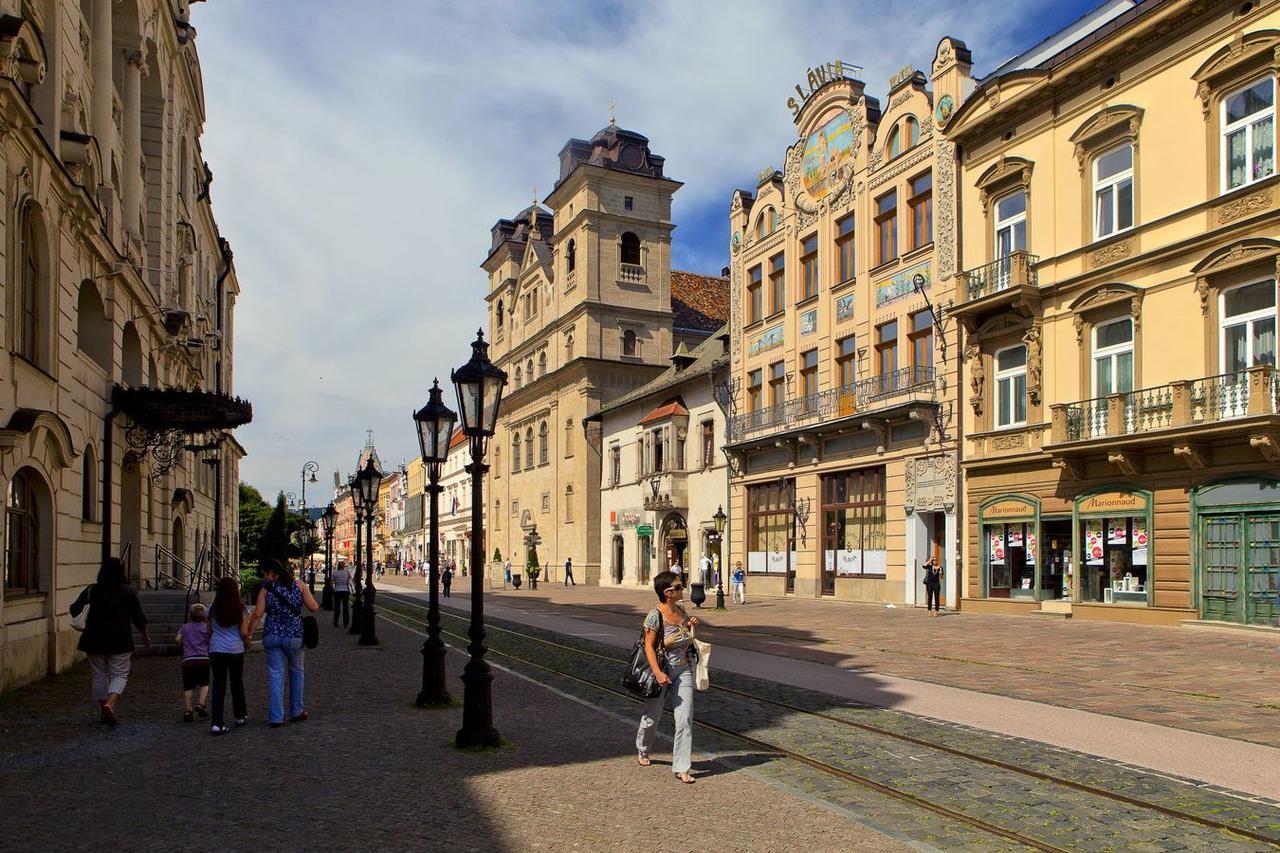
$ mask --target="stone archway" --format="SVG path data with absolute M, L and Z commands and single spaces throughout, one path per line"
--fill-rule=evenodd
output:
M 684 518 L 679 512 L 672 512 L 663 519 L 659 533 L 659 571 L 671 570 L 678 564 L 686 575 L 689 568 L 686 563 L 689 550 L 688 529 Z

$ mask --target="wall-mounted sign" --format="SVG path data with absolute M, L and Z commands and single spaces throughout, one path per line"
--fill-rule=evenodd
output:
M 813 200 L 819 200 L 844 184 L 853 168 L 855 150 L 852 121 L 848 112 L 840 107 L 831 112 L 822 125 L 810 134 L 804 143 L 802 166 L 802 178 L 804 189 Z
M 842 321 L 853 318 L 854 314 L 854 294 L 847 294 L 836 299 L 836 321 Z
M 641 518 L 643 510 L 639 509 L 623 509 L 610 512 L 610 524 L 613 529 L 624 529 L 638 527 Z
M 748 345 L 748 355 L 753 355 L 781 346 L 784 341 L 784 336 L 782 323 L 764 331 Z
M 643 537 L 653 537 L 654 529 L 652 525 L 644 524 L 646 525 L 638 525 L 636 528 L 637 535 Z
M 912 65 L 908 64 L 893 75 L 890 79 L 888 85 L 889 89 L 892 90 L 915 74 L 916 68 Z
M 817 329 L 817 309 L 812 309 L 800 315 L 800 336 L 806 336 L 816 333 Z
M 1018 498 L 1006 498 L 989 505 L 982 510 L 982 518 L 986 520 L 1034 517 L 1037 508 L 1028 501 Z
M 839 79 L 845 78 L 861 69 L 857 66 L 840 60 L 832 61 L 808 69 L 805 81 L 795 86 L 796 97 L 788 98 L 787 105 L 793 117 L 797 116 L 807 100 L 818 90 L 827 83 Z
M 928 289 L 931 284 L 931 262 L 927 261 L 896 274 L 876 284 L 876 306 L 878 307 L 915 292 L 914 276 L 921 275 L 925 278 L 921 289 Z
M 1078 507 L 1080 513 L 1112 513 L 1116 514 L 1133 513 L 1145 513 L 1147 506 L 1146 497 L 1138 493 L 1120 492 L 1107 492 L 1093 495 L 1081 500 Z

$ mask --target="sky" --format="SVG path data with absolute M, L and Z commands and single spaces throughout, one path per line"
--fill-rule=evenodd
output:
M 192 9 L 207 104 L 203 154 L 215 174 L 212 197 L 219 227 L 233 248 L 241 292 L 235 311 L 234 392 L 253 402 L 254 422 L 236 432 L 247 451 L 240 476 L 270 497 L 280 490 L 298 493 L 303 463 L 317 461 L 322 475 L 306 496 L 313 507 L 332 498 L 333 473 L 350 474 L 370 429 L 385 468 L 418 455 L 412 412 L 424 404 L 433 377 L 446 386 L 446 402 L 457 408 L 448 373 L 468 359 L 475 330 L 484 325 L 489 228 L 549 193 L 558 174 L 558 152 L 570 137 L 589 138 L 608 123 L 611 101 L 620 126 L 647 135 L 652 150 L 666 158 L 666 174 L 684 183 L 674 201 L 674 268 L 716 274 L 728 261 L 728 204 L 734 187 L 751 187 L 761 168 L 780 165 L 796 134 L 785 100 L 811 67 L 837 58 L 863 67 L 868 93 L 884 102 L 888 78 L 908 63 L 927 70 L 942 36 L 961 38 L 972 52 L 979 76 L 1090 10 L 1096 0 L 852 0 L 693 2 L 686 0 L 547 2 L 372 0 L 358 4 L 328 0 L 211 0 Z

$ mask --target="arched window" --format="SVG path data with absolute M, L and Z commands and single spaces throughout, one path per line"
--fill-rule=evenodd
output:
M 525 468 L 530 469 L 534 467 L 534 436 L 532 427 L 527 427 L 525 434 Z
M 564 522 L 573 522 L 573 505 L 574 489 L 572 485 L 567 485 L 565 491 Z
M 907 147 L 912 148 L 919 144 L 920 126 L 916 118 L 912 116 L 908 116 L 905 121 L 906 134 L 907 138 Z
M 534 364 L 531 356 L 526 363 L 525 373 L 527 382 L 533 382 L 535 378 L 534 369 Z
M 518 431 L 513 435 L 512 444 L 512 458 L 511 469 L 513 474 L 520 470 L 521 454 L 521 438 Z
M 92 445 L 87 445 L 84 450 L 83 455 L 82 488 L 82 519 L 86 521 L 92 521 L 96 519 L 95 512 L 98 501 L 98 478 L 99 474 L 96 453 Z
M 539 436 L 539 464 L 547 464 L 549 460 L 549 429 L 547 424 L 544 420 L 540 425 Z
M 86 280 L 81 284 L 77 309 L 77 348 L 86 355 L 105 371 L 111 372 L 111 363 L 112 335 L 97 288 L 91 280 Z
M 620 242 L 620 252 L 619 259 L 622 264 L 627 264 L 639 266 L 641 263 L 640 240 L 633 232 L 625 232 L 622 236 Z
M 494 529 L 500 529 L 501 525 L 501 501 L 495 501 L 493 519 L 493 525 Z
M 576 245 L 574 240 L 570 239 L 567 244 L 566 251 L 566 268 L 567 272 L 572 273 L 576 268 Z
M 539 376 L 545 375 L 547 370 L 547 355 L 544 349 L 539 355 Z
M 573 443 L 574 429 L 573 418 L 571 417 L 566 419 L 565 424 L 564 447 L 564 455 L 568 457 L 573 455 Z
M 566 336 L 565 343 L 565 354 L 566 362 L 570 360 L 574 357 L 574 335 L 571 333 Z
M 890 159 L 899 156 L 901 152 L 901 139 L 900 128 L 895 125 L 890 132 L 886 147 L 887 154 Z
M 523 375 L 521 367 L 518 364 L 515 370 L 515 381 L 514 383 L 516 388 L 522 387 L 523 383 Z
M 144 383 L 142 348 L 141 341 L 134 323 L 126 323 L 122 336 L 121 357 L 123 383 L 132 387 L 141 387 Z
M 46 564 L 50 556 L 51 541 L 50 510 L 46 489 L 38 474 L 30 468 L 24 468 L 15 473 L 10 481 L 6 504 L 6 523 L 5 538 L 7 549 L 5 585 L 9 592 L 26 593 L 39 591 Z
M 18 354 L 38 366 L 43 366 L 42 351 L 44 347 L 44 266 L 41 261 L 41 249 L 37 231 L 36 212 L 30 205 L 23 215 L 20 275 L 20 287 L 18 293 L 17 319 L 18 327 L 16 335 Z
M 625 356 L 635 356 L 637 352 L 637 341 L 635 331 L 628 329 L 623 332 L 622 339 L 622 354 Z
M 767 211 L 768 223 L 768 230 L 770 234 L 778 230 L 779 224 L 779 217 L 776 208 L 771 206 Z
M 496 325 L 500 330 L 504 323 L 505 318 L 504 303 L 500 298 L 497 303 L 496 312 Z

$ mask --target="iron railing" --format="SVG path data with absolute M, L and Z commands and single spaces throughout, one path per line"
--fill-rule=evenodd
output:
M 730 442 L 739 440 L 752 433 L 783 426 L 797 426 L 816 421 L 824 421 L 861 413 L 897 396 L 922 390 L 933 391 L 935 373 L 932 367 L 915 366 L 899 369 L 887 374 L 871 377 L 840 387 L 786 400 L 771 406 L 733 416 L 728 420 L 727 435 Z
M 1035 268 L 1041 258 L 1023 251 L 1017 251 L 984 265 L 961 273 L 966 300 L 975 300 L 1014 287 L 1026 285 L 1038 287 L 1038 276 Z

